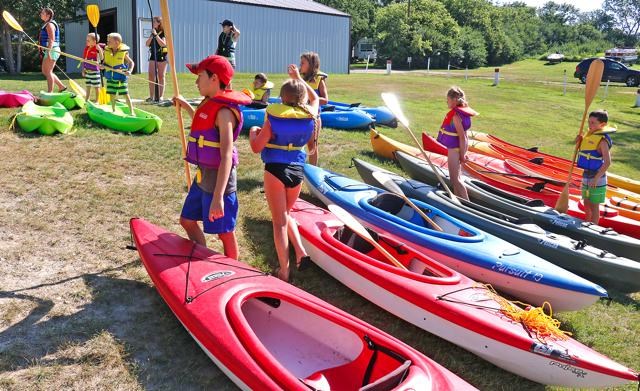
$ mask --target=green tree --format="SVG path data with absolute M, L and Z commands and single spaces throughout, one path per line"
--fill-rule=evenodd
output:
M 443 4 L 435 0 L 411 0 L 411 14 L 407 18 L 407 3 L 395 3 L 385 7 L 379 8 L 376 14 L 377 37 L 379 42 L 378 49 L 378 58 L 380 62 L 389 59 L 401 66 L 405 65 L 408 57 L 412 57 L 412 64 L 418 67 L 426 66 L 427 57 L 435 52 L 439 52 L 447 56 L 451 55 L 452 50 L 459 48 L 457 41 L 459 37 L 459 26 L 447 11 Z
M 463 57 L 459 59 L 460 63 L 470 68 L 474 68 L 486 65 L 487 61 L 487 54 L 486 43 L 482 33 L 467 26 L 466 26 L 461 29 L 460 38 L 461 46 Z
M 603 4 L 603 10 L 614 19 L 615 25 L 621 32 L 624 39 L 624 44 L 630 46 L 636 45 L 638 41 L 638 35 L 640 31 L 640 0 L 605 0 Z
M 18 21 L 25 32 L 36 41 L 42 24 L 42 22 L 39 17 L 40 10 L 44 7 L 48 7 L 53 9 L 55 14 L 55 19 L 59 21 L 71 18 L 76 16 L 76 12 L 84 6 L 84 0 L 12 0 L 10 3 L 8 0 L 2 9 L 8 11 Z M 2 44 L 3 54 L 7 62 L 9 72 L 13 74 L 20 73 L 23 67 L 23 43 L 24 35 L 13 30 L 3 19 L 2 24 Z M 37 51 L 30 47 L 25 50 L 30 60 L 28 68 L 37 68 L 37 63 L 38 59 L 36 55 Z M 61 35 L 64 31 L 62 25 L 61 27 Z
M 336 9 L 351 15 L 351 31 L 350 38 L 352 47 L 356 44 L 359 39 L 366 37 L 374 38 L 375 32 L 375 13 L 378 6 L 377 2 L 374 0 L 318 0 L 318 2 Z

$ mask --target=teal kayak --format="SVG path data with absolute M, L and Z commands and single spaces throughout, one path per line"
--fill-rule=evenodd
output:
M 52 135 L 58 132 L 65 134 L 73 127 L 73 118 L 66 108 L 59 103 L 56 103 L 51 106 L 38 106 L 32 100 L 23 105 L 22 109 L 16 116 L 15 120 L 23 131 L 28 132 L 38 131 L 41 135 Z
M 87 102 L 86 107 L 89 118 L 93 121 L 114 130 L 130 133 L 133 132 L 140 132 L 144 134 L 150 134 L 160 130 L 163 122 L 157 115 L 134 107 L 134 111 L 135 115 L 131 115 L 129 107 L 125 104 L 117 102 L 114 111 L 110 104 L 102 105 L 96 104 L 92 102 Z

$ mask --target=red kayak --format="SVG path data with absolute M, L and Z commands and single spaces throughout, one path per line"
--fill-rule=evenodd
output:
M 298 224 L 305 248 L 316 264 L 351 289 L 382 308 L 419 327 L 466 349 L 502 368 L 539 383 L 569 387 L 601 387 L 618 385 L 638 380 L 638 374 L 570 338 L 554 337 L 542 338 L 522 324 L 506 317 L 496 297 L 485 287 L 433 259 L 379 231 L 369 231 L 376 241 L 407 269 L 399 269 L 370 244 L 356 235 L 330 212 L 300 199 L 295 203 L 291 213 Z
M 458 377 L 409 346 L 368 324 L 297 288 L 238 261 L 231 259 L 140 219 L 132 219 L 130 223 L 132 235 L 141 258 L 157 290 L 182 324 L 211 359 L 238 387 L 248 390 L 466 390 L 474 388 Z
M 11 92 L 0 90 L 0 107 L 12 108 L 13 107 L 21 107 L 26 103 L 30 101 L 34 101 L 35 97 L 28 91 L 24 90 L 17 92 Z
M 536 179 L 516 177 L 502 175 L 505 171 L 492 170 L 498 166 L 495 162 L 501 159 L 484 157 L 495 161 L 490 165 L 481 165 L 474 163 L 476 153 L 468 152 L 469 161 L 465 164 L 464 172 L 468 175 L 505 191 L 532 199 L 541 199 L 547 206 L 554 207 L 563 188 Z M 601 206 L 599 225 L 636 238 L 640 238 L 640 220 L 633 219 L 620 214 L 617 208 L 612 207 L 609 202 Z M 572 196 L 569 200 L 569 207 L 567 214 L 584 220 L 585 216 L 583 201 Z M 441 152 L 444 147 L 429 135 L 422 133 L 424 148 L 433 154 Z M 494 174 L 486 171 L 494 171 Z

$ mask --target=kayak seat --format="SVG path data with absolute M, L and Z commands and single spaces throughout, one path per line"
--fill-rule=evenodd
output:
M 388 193 L 383 193 L 373 198 L 369 201 L 372 206 L 394 215 L 401 219 L 402 219 L 416 225 L 424 227 L 431 228 L 414 209 L 406 204 L 402 198 L 394 194 Z
M 406 360 L 404 363 L 393 371 L 384 376 L 380 378 L 374 382 L 360 388 L 359 391 L 385 391 L 394 389 L 402 384 L 408 373 L 410 367 L 412 363 L 411 360 Z
M 350 228 L 344 226 L 336 231 L 334 235 L 335 238 L 346 245 L 355 250 L 362 253 L 367 254 L 374 249 L 373 245 L 372 245 L 362 238 L 354 233 Z M 366 227 L 367 231 L 372 237 L 375 241 L 379 241 L 379 235 L 375 232 Z

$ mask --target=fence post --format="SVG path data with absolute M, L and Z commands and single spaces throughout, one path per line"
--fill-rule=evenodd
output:
M 567 71 L 565 68 L 564 72 L 563 81 L 563 96 L 567 95 L 566 94 L 567 86 Z
M 611 80 L 607 79 L 607 84 L 606 82 L 604 96 L 603 100 L 606 100 L 608 96 L 608 90 L 610 81 Z
M 500 79 L 499 72 L 499 68 L 495 68 L 494 73 L 494 81 L 493 86 L 498 86 L 499 84 L 499 77 Z
M 469 80 L 468 79 L 468 66 L 466 66 L 465 69 L 465 81 Z
M 640 89 L 638 89 L 637 92 L 636 98 L 636 102 L 635 107 L 640 107 Z
M 366 65 L 365 72 L 368 72 L 368 67 L 370 59 L 370 55 L 371 54 L 367 55 L 367 60 Z
M 431 57 L 428 57 L 427 69 L 427 73 L 431 72 L 430 71 L 430 67 Z
M 388 59 L 386 65 L 386 74 L 389 75 L 391 74 L 392 62 L 392 60 Z
M 448 62 L 447 71 L 447 78 L 450 78 L 450 61 Z

